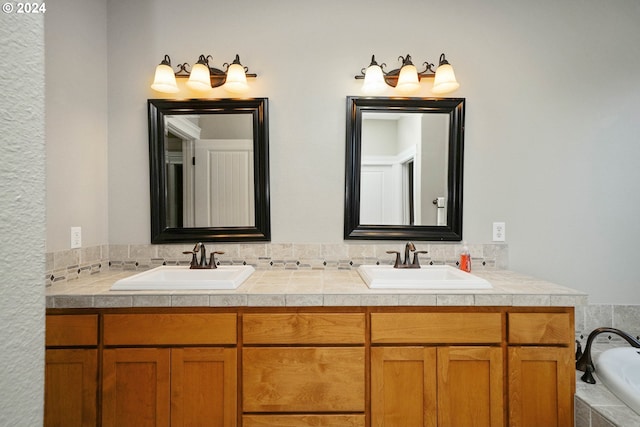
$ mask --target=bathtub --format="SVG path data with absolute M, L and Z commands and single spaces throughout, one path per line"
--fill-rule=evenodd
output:
M 640 349 L 629 347 L 622 347 L 606 350 L 600 355 L 596 362 L 596 372 L 598 377 L 607 388 L 622 401 L 628 405 L 633 410 L 640 415 Z

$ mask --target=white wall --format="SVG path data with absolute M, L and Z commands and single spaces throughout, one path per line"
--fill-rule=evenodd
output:
M 106 0 L 57 0 L 46 13 L 46 95 L 47 175 L 47 252 L 60 251 L 70 248 L 70 226 L 82 226 L 82 246 L 108 245 L 107 152 L 107 59 Z
M 45 231 L 44 114 L 44 20 L 42 15 L 23 15 L 8 13 L 4 7 L 0 17 L 0 94 L 0 146 L 3 150 L 0 165 L 0 234 L 2 242 L 0 246 L 0 342 L 2 346 L 0 353 L 0 426 L 24 427 L 41 426 L 43 421 L 44 359 L 44 235 Z
M 375 52 L 377 60 L 393 66 L 398 55 L 411 54 L 415 63 L 436 62 L 440 53 L 445 51 L 462 85 L 452 96 L 468 98 L 465 136 L 464 239 L 472 243 L 490 242 L 492 221 L 506 221 L 511 268 L 589 292 L 592 302 L 640 304 L 634 265 L 639 254 L 640 180 L 639 108 L 640 86 L 636 71 L 640 68 L 640 5 L 634 0 L 574 0 L 527 3 L 505 0 L 444 2 L 337 0 L 319 2 L 246 0 L 242 2 L 146 0 L 136 1 L 108 0 L 108 240 L 110 244 L 149 243 L 149 197 L 146 98 L 165 96 L 149 89 L 155 65 L 168 53 L 177 62 L 194 62 L 199 54 L 212 54 L 218 67 L 239 53 L 243 64 L 258 75 L 248 96 L 270 98 L 272 236 L 274 242 L 342 242 L 346 95 L 359 95 L 360 82 L 353 78 Z M 66 201 L 49 200 L 48 209 L 64 208 Z M 210 97 L 227 97 L 223 89 L 215 89 Z M 69 240 L 65 230 L 52 245 Z M 95 212 L 93 222 L 98 225 L 103 219 Z M 417 96 L 432 96 L 427 88 Z M 194 96 L 184 90 L 178 97 Z

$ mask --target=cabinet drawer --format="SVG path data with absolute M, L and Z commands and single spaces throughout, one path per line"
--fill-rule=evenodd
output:
M 237 317 L 235 313 L 202 313 L 198 314 L 108 314 L 104 316 L 104 344 L 109 346 L 118 345 L 206 345 L 210 344 L 223 345 L 236 343 Z
M 371 313 L 371 340 L 373 344 L 392 343 L 427 344 L 431 343 L 450 344 L 485 343 L 500 343 L 502 339 L 502 322 L 500 313 Z
M 561 344 L 570 345 L 573 341 L 573 323 L 570 313 L 508 313 L 508 340 L 510 344 Z
M 98 315 L 46 315 L 46 346 L 97 346 L 98 342 Z
M 365 315 L 361 313 L 350 313 L 346 314 L 338 313 L 301 313 L 265 314 L 244 314 L 243 319 L 243 343 L 248 344 L 363 344 L 365 340 Z
M 363 412 L 365 408 L 365 348 L 309 347 L 286 348 L 282 347 L 271 347 L 267 348 L 243 348 L 243 407 L 245 412 Z
M 315 415 L 297 414 L 295 415 L 245 415 L 243 418 L 243 427 L 264 427 L 268 426 L 289 427 L 307 427 L 365 427 L 365 418 L 364 414 L 334 415 Z

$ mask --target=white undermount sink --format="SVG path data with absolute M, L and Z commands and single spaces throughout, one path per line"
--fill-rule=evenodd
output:
M 436 290 L 457 289 L 487 289 L 492 288 L 491 284 L 486 280 L 448 265 L 432 265 L 419 268 L 395 268 L 389 265 L 363 265 L 356 269 L 369 288 L 386 289 L 431 289 Z
M 215 269 L 191 269 L 187 266 L 163 266 L 154 268 L 117 281 L 112 285 L 111 290 L 203 290 L 236 289 L 256 270 L 251 266 L 241 265 L 243 266 L 219 266 Z

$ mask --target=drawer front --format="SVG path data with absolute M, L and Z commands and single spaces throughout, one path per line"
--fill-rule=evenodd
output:
M 273 314 L 264 313 L 260 314 L 244 314 L 242 324 L 244 344 L 363 344 L 365 340 L 365 315 L 361 313 L 295 313 Z
M 495 343 L 502 343 L 502 317 L 500 313 L 371 313 L 371 340 L 372 344 L 391 343 L 427 344 L 434 343 L 444 344 Z
M 282 347 L 270 347 L 268 348 L 244 348 L 242 373 L 243 389 L 243 407 L 245 412 L 363 412 L 365 408 L 365 348 L 307 347 L 286 348 Z
M 97 346 L 98 342 L 98 315 L 46 315 L 46 346 Z
M 265 427 L 269 426 L 290 427 L 365 427 L 365 418 L 364 414 L 334 415 L 317 415 L 298 414 L 294 415 L 247 415 L 243 416 L 243 427 Z
M 508 313 L 508 340 L 510 344 L 557 344 L 570 345 L 573 341 L 574 329 L 571 313 Z
M 108 314 L 104 316 L 104 344 L 109 346 L 118 345 L 122 346 L 131 345 L 228 345 L 237 343 L 237 315 L 233 313 L 202 313 L 198 314 Z

